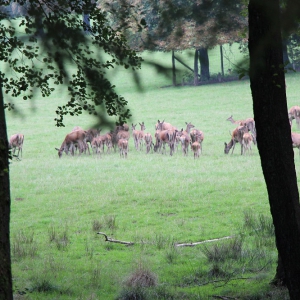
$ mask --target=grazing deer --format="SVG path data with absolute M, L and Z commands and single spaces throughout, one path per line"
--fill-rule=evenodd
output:
M 88 143 L 92 146 L 91 144 L 94 137 L 98 136 L 99 135 L 101 130 L 93 129 L 90 129 L 86 130 L 86 140 L 84 146 L 84 152 L 88 151 L 90 155 L 90 151 Z M 76 126 L 72 129 L 72 132 L 79 131 L 83 131 L 82 127 Z M 75 150 L 77 149 L 77 145 L 75 145 Z
M 292 126 L 292 122 L 294 118 L 296 120 L 297 128 L 300 128 L 300 107 L 298 106 L 293 106 L 289 109 L 288 114 L 288 116 L 290 124 L 291 128 Z
M 243 153 L 243 147 L 242 142 L 243 134 L 246 132 L 248 132 L 248 130 L 245 124 L 242 126 L 240 126 L 235 129 L 232 133 L 230 142 L 227 144 L 226 142 L 224 143 L 225 145 L 224 153 L 227 155 L 232 147 L 232 151 L 231 154 L 233 154 L 234 149 L 237 142 L 241 144 L 241 156 Z
M 146 153 L 148 154 L 152 148 L 153 144 L 154 145 L 152 141 L 152 135 L 149 133 L 145 133 L 144 138 L 146 146 Z
M 19 133 L 11 136 L 9 140 L 9 149 L 12 149 L 13 153 L 12 151 L 13 156 L 16 156 L 18 159 L 20 153 L 22 158 L 22 150 L 24 139 L 24 135 Z M 17 155 L 15 155 L 16 148 L 18 151 Z
M 84 152 L 86 148 L 86 144 L 87 132 L 83 130 L 77 130 L 66 135 L 66 136 L 60 148 L 61 149 L 56 148 L 54 149 L 58 150 L 58 155 L 60 159 L 64 151 L 67 155 L 70 151 L 73 156 L 75 152 L 75 145 L 77 145 L 80 153 Z
M 291 135 L 292 140 L 292 144 L 293 148 L 298 148 L 299 150 L 299 157 L 300 155 L 300 134 L 298 133 L 296 133 L 292 132 Z
M 253 118 L 248 118 L 244 120 L 235 121 L 233 118 L 232 114 L 227 120 L 234 124 L 239 124 L 239 126 L 241 126 L 246 125 L 249 131 L 252 133 L 253 143 L 256 144 L 256 131 L 255 122 Z
M 128 140 L 126 139 L 121 138 L 118 142 L 118 146 L 120 151 L 120 157 L 127 158 L 128 148 Z

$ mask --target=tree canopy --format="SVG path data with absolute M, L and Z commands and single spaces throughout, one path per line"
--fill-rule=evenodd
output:
M 120 124 L 130 117 L 130 112 L 126 107 L 127 101 L 115 92 L 114 87 L 106 77 L 106 70 L 118 65 L 135 70 L 141 67 L 141 58 L 137 56 L 135 52 L 128 47 L 124 35 L 110 27 L 105 15 L 92 1 L 50 1 L 42 2 L 35 0 L 13 2 L 13 9 L 24 17 L 14 19 L 11 14 L 12 10 L 5 9 L 7 2 L 1 1 L 2 10 L 0 16 L 0 34 L 2 42 L 0 59 L 4 63 L 0 75 L 2 81 L 4 94 L 15 97 L 22 96 L 24 100 L 32 98 L 35 89 L 39 89 L 43 96 L 48 96 L 54 89 L 56 85 L 63 85 L 67 86 L 69 97 L 68 101 L 57 108 L 55 121 L 57 126 L 63 126 L 63 115 L 79 115 L 84 109 L 91 114 L 98 114 L 103 123 L 106 119 L 105 111 L 110 116 L 118 116 Z M 88 12 L 89 18 L 89 23 L 83 21 L 82 16 Z M 9 102 L 5 104 L 10 108 Z M 8 71 L 13 69 L 13 73 Z

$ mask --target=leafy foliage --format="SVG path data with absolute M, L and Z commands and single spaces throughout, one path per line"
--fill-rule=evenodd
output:
M 127 46 L 125 36 L 110 27 L 104 13 L 92 1 L 53 1 L 41 2 L 37 0 L 19 0 L 15 2 L 13 8 L 22 14 L 22 18 L 12 18 L 12 4 L 3 0 L 0 6 L 11 8 L 6 10 L 2 9 L 0 29 L 0 35 L 2 42 L 0 54 L 0 60 L 5 64 L 5 69 L 0 74 L 5 94 L 15 97 L 22 96 L 24 100 L 31 99 L 36 89 L 40 90 L 43 97 L 49 96 L 54 90 L 54 85 L 67 85 L 70 97 L 66 104 L 59 106 L 56 111 L 57 116 L 55 120 L 57 126 L 64 126 L 63 117 L 68 114 L 73 115 L 80 115 L 84 110 L 90 114 L 99 115 L 102 122 L 106 121 L 104 110 L 110 116 L 118 116 L 120 124 L 130 117 L 130 111 L 126 108 L 127 100 L 115 92 L 115 86 L 107 79 L 106 70 L 118 65 L 127 69 L 131 68 L 135 70 L 140 68 L 141 58 Z M 72 64 L 74 72 L 67 71 L 66 66 Z M 12 104 L 6 102 L 6 108 L 11 108 Z M 83 20 L 82 15 L 89 16 Z M 101 107 L 100 112 L 96 107 Z
M 158 1 L 154 0 L 147 0 L 143 1 L 139 0 L 130 1 L 126 0 L 121 0 L 117 1 L 105 1 L 104 7 L 113 17 L 113 24 L 117 27 L 121 26 L 128 34 L 128 38 L 135 47 L 145 49 L 174 50 L 179 50 L 202 47 L 206 48 L 242 39 L 241 31 L 245 32 L 247 22 L 247 18 L 241 14 L 245 7 L 245 2 L 240 0 L 232 1 L 223 0 L 213 1 L 193 1 L 171 0 Z

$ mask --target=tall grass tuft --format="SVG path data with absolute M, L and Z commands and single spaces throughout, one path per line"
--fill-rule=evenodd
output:
M 270 237 L 274 237 L 274 227 L 273 222 L 271 216 L 267 216 L 262 214 L 260 214 L 257 216 L 255 216 L 252 210 L 248 210 L 250 211 L 244 211 L 244 223 L 243 228 L 246 230 L 252 231 L 261 236 Z
M 242 250 L 243 240 L 241 237 L 236 237 L 227 242 L 218 243 L 214 245 L 210 246 L 203 245 L 200 250 L 205 255 L 209 262 L 223 262 L 228 259 L 238 259 L 240 258 L 242 254 Z
M 157 285 L 157 276 L 152 272 L 148 269 L 144 268 L 139 268 L 130 274 L 128 278 L 125 281 L 125 285 L 128 287 L 136 288 L 147 287 L 152 287 Z
M 70 240 L 68 232 L 68 228 L 66 225 L 62 230 L 62 231 L 57 230 L 54 226 L 51 226 L 48 230 L 49 242 L 51 243 L 53 242 L 58 250 L 65 250 L 68 246 L 70 242 Z
M 35 242 L 34 241 L 34 232 L 25 233 L 25 232 L 21 230 L 17 234 L 13 239 L 12 246 L 12 253 L 14 258 L 17 259 L 23 258 L 28 256 L 32 257 L 36 256 L 38 248 Z

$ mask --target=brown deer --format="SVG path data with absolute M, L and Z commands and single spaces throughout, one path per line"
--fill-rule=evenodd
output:
M 67 134 L 60 148 L 61 149 L 56 148 L 54 149 L 58 150 L 58 155 L 60 159 L 64 151 L 67 155 L 70 151 L 73 156 L 75 152 L 75 145 L 77 145 L 80 154 L 85 151 L 86 147 L 86 144 L 87 132 L 83 130 L 77 130 Z
M 154 151 L 157 152 L 161 152 L 162 154 L 166 153 L 165 145 L 168 144 L 170 148 L 170 155 L 172 156 L 174 152 L 175 142 L 175 138 L 177 131 L 178 130 L 157 130 L 155 134 L 156 139 L 156 143 L 154 147 Z
M 299 157 L 300 155 L 300 134 L 298 133 L 296 133 L 292 132 L 291 135 L 292 140 L 292 144 L 293 148 L 298 148 L 299 150 Z
M 9 149 L 12 149 L 12 155 L 18 158 L 20 153 L 22 158 L 22 150 L 24 139 L 24 135 L 20 133 L 19 133 L 11 136 L 9 140 Z M 16 149 L 18 149 L 18 151 L 17 155 L 15 155 Z
M 90 153 L 90 151 L 88 143 L 92 146 L 91 144 L 94 137 L 98 136 L 99 135 L 101 130 L 99 130 L 92 128 L 94 129 L 90 129 L 86 130 L 87 134 L 86 135 L 86 140 L 84 146 L 84 152 L 88 151 L 89 155 Z M 72 132 L 80 130 L 83 131 L 83 129 L 79 126 L 75 126 L 72 130 Z M 75 144 L 75 150 L 77 149 Z
M 240 126 L 235 129 L 232 133 L 230 142 L 227 144 L 226 142 L 224 143 L 225 145 L 224 153 L 226 154 L 230 153 L 229 152 L 231 148 L 232 150 L 231 154 L 233 154 L 234 149 L 237 142 L 241 144 L 241 156 L 243 153 L 243 147 L 242 142 L 243 134 L 246 132 L 248 132 L 248 130 L 245 124 L 242 126 Z
M 144 138 L 146 146 L 146 153 L 148 154 L 152 148 L 153 144 L 154 146 L 152 139 L 152 135 L 149 133 L 145 133 L 144 136 Z
M 127 158 L 128 148 L 128 140 L 126 139 L 121 138 L 118 142 L 118 146 L 120 151 L 120 157 Z
M 139 124 L 141 128 L 141 129 L 138 133 L 138 138 L 139 148 L 141 149 L 143 148 L 144 136 L 145 135 L 144 131 L 146 128 L 144 122 L 140 123 Z
M 177 130 L 177 128 L 169 123 L 168 123 L 163 120 L 161 123 L 159 119 L 155 126 L 155 130 Z
M 194 125 L 189 122 L 190 123 L 185 122 L 187 126 L 186 129 L 186 130 L 181 129 L 180 135 L 180 139 L 182 148 L 183 154 L 184 155 L 186 156 L 188 153 L 188 148 L 191 142 L 190 131 L 193 127 L 194 129 Z
M 201 149 L 201 154 L 202 152 L 202 143 L 204 139 L 204 135 L 202 131 L 194 128 L 192 129 L 191 130 L 190 135 L 191 139 L 191 143 L 194 143 L 196 141 L 200 143 Z
M 117 140 L 124 139 L 128 141 L 130 137 L 130 132 L 122 129 L 123 130 L 119 130 L 117 134 Z
M 289 109 L 288 114 L 288 116 L 290 124 L 291 128 L 292 126 L 292 122 L 294 118 L 296 120 L 297 128 L 300 128 L 300 107 L 298 106 L 293 106 Z
M 249 118 L 242 120 L 236 121 L 234 120 L 232 114 L 227 120 L 234 124 L 238 124 L 239 126 L 243 126 L 245 124 L 250 132 L 252 133 L 253 143 L 256 144 L 256 131 L 255 122 L 253 118 Z
M 136 150 L 139 150 L 139 131 L 137 130 L 136 129 L 137 124 L 134 125 L 132 122 L 132 134 L 134 141 L 134 143 Z
M 195 138 L 198 140 L 194 141 L 191 145 L 191 148 L 194 153 L 194 159 L 199 158 L 200 154 L 202 150 L 202 147 L 200 141 L 199 143 L 198 138 L 199 138 L 201 137 L 197 135 Z
M 248 132 L 245 132 L 243 135 L 242 139 L 243 153 L 244 154 L 248 153 L 252 154 L 252 145 L 253 139 L 252 135 Z

